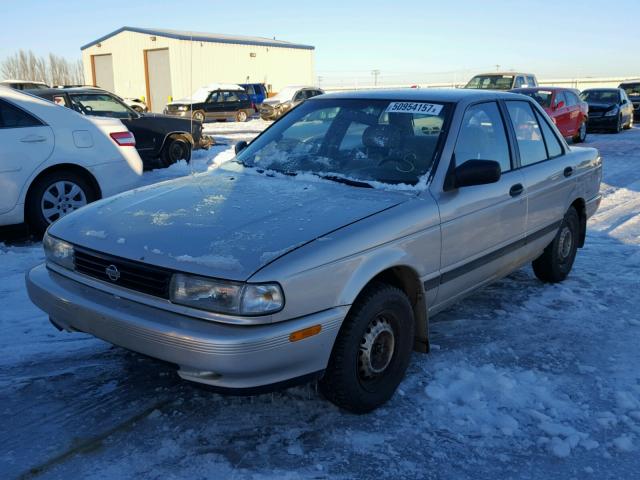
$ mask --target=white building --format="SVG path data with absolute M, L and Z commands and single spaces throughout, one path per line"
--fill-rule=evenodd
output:
M 213 82 L 234 83 L 263 83 L 274 92 L 290 84 L 302 84 L 311 85 L 315 84 L 314 47 L 266 38 L 143 28 L 123 27 L 81 47 L 86 82 L 113 92 L 122 97 L 144 97 L 152 111 L 160 112 L 169 100 L 188 96 L 199 87 Z

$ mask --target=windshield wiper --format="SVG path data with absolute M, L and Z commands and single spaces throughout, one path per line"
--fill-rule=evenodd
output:
M 363 188 L 373 188 L 373 186 L 367 182 L 355 180 L 335 175 L 325 175 L 317 173 L 312 173 L 320 178 L 344 184 L 351 186 Z

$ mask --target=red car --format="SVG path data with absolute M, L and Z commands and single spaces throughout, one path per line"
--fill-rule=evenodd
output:
M 564 137 L 572 137 L 574 143 L 580 143 L 585 141 L 587 132 L 588 104 L 580 99 L 578 90 L 566 88 L 554 87 L 536 87 L 534 88 L 523 88 L 510 90 L 513 92 L 526 95 L 536 100 L 543 108 L 555 124 Z

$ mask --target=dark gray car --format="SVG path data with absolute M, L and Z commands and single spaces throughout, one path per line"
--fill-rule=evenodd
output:
M 565 280 L 585 239 L 587 218 L 595 212 L 600 202 L 601 159 L 596 149 L 569 147 L 541 108 L 527 96 L 469 90 L 405 90 L 326 94 L 309 100 L 279 120 L 238 153 L 237 158 L 214 171 L 134 191 L 86 207 L 53 224 L 44 241 L 47 263 L 32 269 L 26 279 L 31 300 L 49 314 L 54 325 L 67 331 L 84 331 L 120 346 L 177 364 L 181 377 L 231 391 L 278 387 L 285 382 L 318 378 L 322 393 L 337 405 L 355 412 L 371 411 L 389 399 L 404 376 L 412 350 L 429 351 L 429 317 L 479 288 L 531 262 L 536 275 L 545 283 Z

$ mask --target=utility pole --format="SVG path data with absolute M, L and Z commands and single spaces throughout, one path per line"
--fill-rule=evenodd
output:
M 317 78 L 318 83 L 318 87 L 321 88 L 321 84 L 323 79 L 323 77 L 319 75 Z
M 372 76 L 373 74 L 374 80 L 374 86 L 377 86 L 378 84 L 378 77 L 380 74 L 381 73 L 379 69 L 375 69 L 371 71 Z
M 500 65 L 498 64 L 495 65 L 496 69 L 496 71 L 497 73 L 500 69 Z

